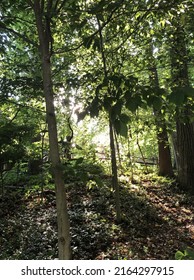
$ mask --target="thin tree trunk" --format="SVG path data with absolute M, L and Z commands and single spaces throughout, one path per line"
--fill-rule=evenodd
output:
M 112 184 L 114 192 L 115 197 L 116 211 L 116 219 L 118 223 L 121 222 L 121 217 L 120 200 L 120 193 L 118 181 L 117 165 L 116 158 L 115 145 L 114 134 L 113 125 L 109 116 L 109 127 L 110 139 L 111 157 L 112 176 Z
M 54 104 L 54 97 L 52 81 L 51 58 L 52 53 L 51 47 L 52 41 L 51 34 L 49 34 L 50 26 L 49 18 L 45 19 L 44 11 L 41 10 L 41 5 L 39 0 L 34 0 L 34 11 L 36 20 L 36 24 L 40 43 L 40 51 L 42 63 L 43 87 L 46 104 L 46 109 L 48 128 L 49 140 L 50 156 L 56 192 L 57 221 L 58 227 L 58 254 L 60 260 L 67 260 L 71 258 L 70 239 L 70 228 L 67 207 L 66 195 L 64 182 L 59 153 L 57 127 Z M 50 11 L 47 11 L 48 15 Z
M 111 108 L 110 108 L 108 113 L 109 115 L 109 128 L 110 142 L 111 158 L 112 178 L 112 183 L 114 191 L 115 196 L 116 214 L 116 219 L 118 223 L 121 221 L 121 217 L 120 200 L 120 194 L 118 180 L 118 172 L 116 156 L 115 142 L 114 131 L 114 127 L 112 122 L 111 113 Z M 108 78 L 108 74 L 107 70 L 106 59 L 103 42 L 103 38 L 101 26 L 100 21 L 97 16 L 97 20 L 99 29 L 99 33 L 101 50 L 102 59 L 104 71 L 104 76 L 107 80 Z M 111 95 L 111 90 L 108 85 L 108 89 L 107 90 L 110 97 Z
M 114 133 L 116 150 L 118 158 L 119 164 L 119 169 L 122 169 L 122 161 L 121 157 L 119 144 L 117 135 L 116 134 L 115 128 L 113 131 Z

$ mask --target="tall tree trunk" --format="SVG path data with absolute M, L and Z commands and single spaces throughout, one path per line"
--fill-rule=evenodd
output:
M 56 194 L 57 219 L 58 229 L 58 253 L 59 259 L 63 260 L 67 260 L 71 258 L 70 239 L 70 229 L 68 213 L 67 208 L 67 204 L 65 188 L 63 174 L 61 167 L 59 151 L 58 142 L 57 128 L 54 104 L 54 99 L 52 79 L 51 61 L 50 61 L 52 53 L 52 34 L 50 34 L 50 23 L 51 19 L 49 16 L 51 11 L 47 10 L 47 16 L 41 6 L 43 2 L 39 0 L 34 0 L 34 11 L 36 20 L 36 24 L 39 38 L 40 46 L 40 51 L 42 63 L 43 87 L 46 104 L 46 110 L 48 127 L 49 139 L 50 157 L 52 166 L 52 170 L 55 184 Z
M 120 193 L 118 181 L 118 172 L 116 156 L 115 142 L 114 127 L 112 122 L 111 109 L 111 107 L 108 112 L 109 116 L 109 131 L 110 141 L 111 159 L 112 179 L 112 184 L 114 191 L 115 196 L 116 214 L 116 219 L 118 223 L 121 221 L 121 217 L 120 200 Z M 101 26 L 100 21 L 97 16 L 98 27 L 99 27 L 100 47 L 103 65 L 104 75 L 104 77 L 108 80 L 107 64 L 106 59 L 104 48 L 103 39 L 102 30 Z M 111 90 L 109 86 L 107 90 L 110 97 L 111 95 Z
M 157 110 L 154 108 L 155 121 L 157 129 L 158 150 L 159 164 L 159 170 L 158 172 L 160 176 L 174 177 L 173 176 L 173 170 L 171 156 L 169 143 L 167 129 L 165 119 L 161 111 L 162 110 Z M 160 87 L 157 69 L 154 56 L 153 53 L 153 46 L 152 41 L 149 46 L 148 53 L 149 68 L 150 74 L 149 76 L 150 82 L 151 87 L 157 91 Z
M 178 178 L 180 185 L 184 187 L 184 188 L 193 192 L 194 194 L 194 141 L 194 136 L 193 125 L 190 123 L 182 123 L 181 121 L 177 121 L 177 141 L 178 159 L 177 157 L 178 163 Z
M 111 157 L 112 177 L 112 184 L 114 192 L 115 197 L 116 213 L 116 219 L 118 223 L 121 222 L 121 217 L 120 200 L 120 193 L 118 181 L 117 163 L 116 158 L 115 140 L 114 133 L 113 125 L 111 119 L 111 115 L 109 118 L 109 129 L 110 139 Z
M 177 141 L 177 151 L 178 173 L 178 180 L 181 186 L 185 189 L 194 192 L 194 133 L 193 124 L 191 121 L 192 109 L 191 111 L 189 103 L 185 97 L 185 103 L 181 105 L 176 107 L 176 119 Z M 174 27 L 174 31 L 171 49 L 171 67 L 172 83 L 172 87 L 182 88 L 184 89 L 190 86 L 189 80 L 188 67 L 188 58 L 185 35 L 183 27 L 180 24 L 181 20 L 177 19 Z

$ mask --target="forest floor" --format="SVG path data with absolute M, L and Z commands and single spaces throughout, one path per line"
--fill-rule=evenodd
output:
M 123 175 L 120 182 L 121 196 L 122 222 L 118 225 L 115 220 L 114 199 L 114 195 L 110 188 L 111 182 L 109 177 L 104 175 L 102 179 L 103 184 L 99 186 L 92 181 L 87 185 L 77 182 L 70 183 L 67 187 L 68 203 L 71 227 L 73 259 L 81 260 L 86 259 L 96 259 L 100 260 L 105 259 L 119 260 L 126 259 L 167 260 L 175 258 L 175 252 L 190 247 L 194 248 L 194 197 L 181 191 L 176 185 L 168 180 L 156 177 L 152 174 L 138 177 L 132 182 L 128 183 Z M 53 259 L 57 258 L 57 245 L 55 195 L 53 190 L 45 188 L 42 202 L 40 192 L 15 191 L 7 187 L 4 196 L 0 196 L 0 259 Z

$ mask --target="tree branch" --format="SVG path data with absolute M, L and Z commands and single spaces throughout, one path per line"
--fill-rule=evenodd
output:
M 35 42 L 29 39 L 29 38 L 22 34 L 18 32 L 13 29 L 8 27 L 4 24 L 0 23 L 0 29 L 3 29 L 11 33 L 20 38 L 27 43 L 31 45 L 32 45 L 37 48 L 38 47 L 39 47 Z
M 101 32 L 106 25 L 110 23 L 114 14 L 119 8 L 120 6 L 125 0 L 123 0 L 117 5 L 118 6 L 114 8 L 110 14 L 106 22 L 105 22 L 101 25 L 100 26 L 95 32 L 88 37 L 88 39 L 91 38 L 95 37 L 95 36 Z M 62 50 L 54 51 L 53 54 L 60 54 L 72 51 L 76 51 L 77 50 L 84 45 L 84 42 L 81 43 L 77 46 L 73 48 L 66 50 Z M 64 4 L 66 0 L 62 2 L 64 3 L 63 4 Z M 62 4 L 60 5 L 62 6 Z M 61 10 L 61 7 L 60 8 Z

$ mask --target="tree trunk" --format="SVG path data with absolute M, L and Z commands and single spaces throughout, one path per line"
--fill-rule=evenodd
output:
M 109 128 L 110 142 L 111 158 L 112 178 L 112 184 L 115 196 L 116 212 L 116 219 L 118 223 L 121 221 L 121 217 L 120 200 L 120 194 L 118 180 L 118 172 L 116 156 L 115 142 L 114 127 L 112 122 L 111 113 L 111 107 L 108 112 L 109 116 Z M 102 58 L 103 65 L 104 71 L 104 76 L 108 81 L 108 75 L 106 62 L 106 58 L 104 50 L 103 39 L 102 30 L 101 26 L 100 21 L 97 16 L 97 20 L 99 29 L 100 42 L 100 46 Z M 111 96 L 111 90 L 109 86 L 108 89 L 109 96 Z
M 178 173 L 178 181 L 181 186 L 186 190 L 194 191 L 194 131 L 194 127 L 193 122 L 191 122 L 192 111 L 186 97 L 183 105 L 177 106 L 176 111 L 176 118 L 177 140 L 177 151 Z M 186 39 L 183 27 L 180 24 L 181 20 L 177 19 L 174 27 L 174 31 L 171 49 L 171 67 L 172 83 L 172 87 L 185 88 L 190 86 L 189 80 L 188 61 L 188 57 L 186 43 Z
M 46 104 L 46 111 L 48 127 L 49 140 L 50 156 L 56 192 L 57 221 L 58 227 L 58 255 L 60 260 L 67 260 L 71 258 L 70 241 L 70 230 L 65 188 L 62 169 L 61 168 L 58 143 L 57 128 L 55 112 L 54 103 L 54 97 L 52 81 L 52 76 L 51 63 L 50 61 L 52 53 L 52 41 L 51 34 L 49 34 L 50 26 L 49 26 L 51 18 L 45 16 L 45 12 L 41 10 L 41 5 L 39 0 L 34 0 L 34 11 L 36 20 L 36 24 L 39 38 L 40 46 L 40 51 L 42 63 L 43 87 Z M 50 11 L 47 11 L 48 15 Z
M 170 151 L 168 137 L 168 135 L 166 130 L 166 126 L 164 126 L 162 130 L 158 132 L 157 136 L 158 140 L 159 161 L 159 175 L 162 176 L 173 177 L 173 172 L 171 156 Z
M 112 184 L 114 192 L 115 197 L 116 211 L 116 219 L 119 224 L 121 221 L 121 217 L 120 200 L 120 193 L 118 181 L 118 176 L 117 167 L 116 156 L 114 134 L 113 125 L 111 121 L 111 117 L 109 117 L 109 129 L 110 139 L 111 157 L 112 177 Z
M 157 129 L 158 152 L 159 162 L 159 169 L 158 174 L 161 176 L 173 177 L 174 176 L 173 171 L 172 162 L 169 143 L 167 130 L 166 123 L 165 119 L 161 111 L 162 110 L 157 110 L 154 108 L 155 121 Z M 148 59 L 150 64 L 149 67 L 150 73 L 149 77 L 150 81 L 150 85 L 157 91 L 160 87 L 157 68 L 155 63 L 155 59 L 153 53 L 153 46 L 152 41 L 149 46 L 148 53 Z
M 177 122 L 177 131 L 178 139 L 177 137 L 178 161 L 178 177 L 180 185 L 184 187 L 184 189 L 191 190 L 194 194 L 194 141 L 194 132 L 193 125 L 190 123 L 186 123 L 184 124 L 180 122 Z

